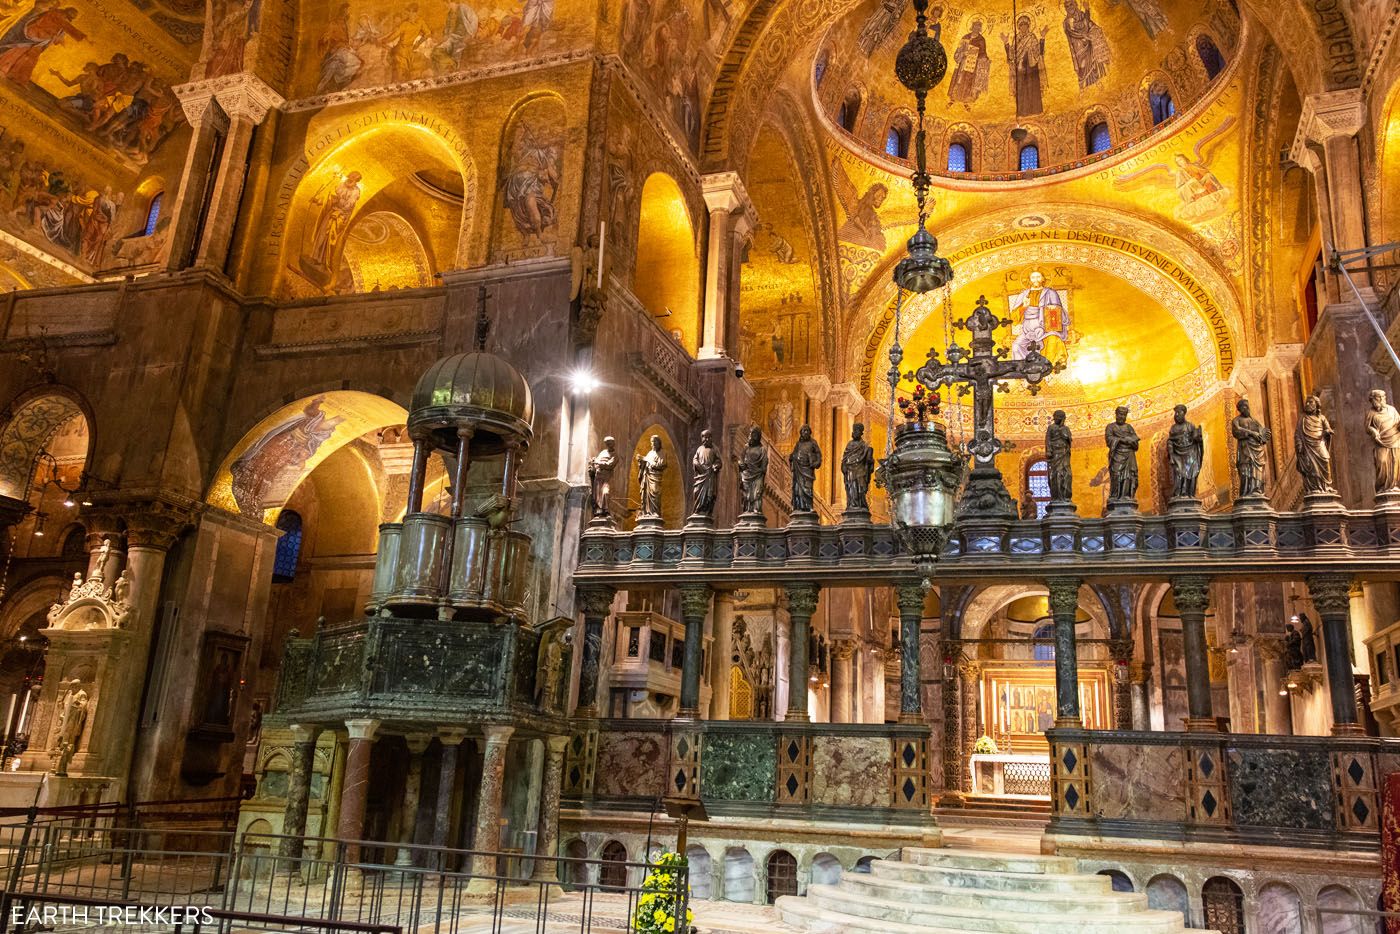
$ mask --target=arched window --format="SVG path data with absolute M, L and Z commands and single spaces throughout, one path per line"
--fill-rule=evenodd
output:
M 1039 153 L 1038 146 L 1033 143 L 1024 145 L 1020 150 L 1019 155 L 1019 170 L 1023 172 L 1037 170 L 1040 166 Z
M 848 132 L 854 133 L 861 107 L 861 101 L 859 92 L 852 89 L 841 103 L 838 113 L 838 121 L 841 127 Z
M 797 878 L 797 861 L 793 855 L 784 850 L 775 850 L 767 859 L 767 903 L 772 904 L 782 895 L 798 895 Z
M 824 48 L 821 52 L 816 60 L 814 70 L 814 76 L 815 82 L 818 87 L 822 84 L 830 59 L 830 49 Z
M 1038 641 L 1033 646 L 1033 659 L 1037 661 L 1053 661 L 1055 657 L 1055 649 L 1053 643 L 1042 643 L 1037 640 L 1054 640 L 1054 628 L 1053 623 L 1045 623 L 1037 628 L 1034 632 L 1032 638 Z
M 1220 51 L 1214 42 L 1209 36 L 1203 34 L 1196 37 L 1196 50 L 1209 79 L 1213 79 L 1225 68 L 1225 61 Z
M 1045 516 L 1051 497 L 1048 462 L 1044 457 L 1034 461 L 1029 465 L 1027 473 L 1027 487 L 1030 500 L 1035 506 L 1035 514 L 1038 519 Z
M 1105 152 L 1112 148 L 1112 142 L 1110 128 L 1106 121 L 1099 120 L 1090 124 L 1086 130 L 1086 146 L 1088 154 L 1092 155 Z
M 294 579 L 299 559 L 303 536 L 303 528 L 302 519 L 298 513 L 285 508 L 280 513 L 275 526 L 283 532 L 277 543 L 274 560 L 273 581 L 285 583 L 290 582 Z
M 159 220 L 163 199 L 163 191 L 158 191 L 150 200 L 147 214 L 143 230 L 143 236 L 150 236 L 155 233 L 156 227 Z
M 1149 91 L 1149 104 L 1153 125 L 1159 125 L 1174 116 L 1176 112 L 1175 104 L 1171 94 L 1164 84 L 1159 83 L 1153 85 Z
M 904 159 L 908 158 L 912 128 L 908 119 L 902 116 L 894 118 L 887 131 L 885 150 L 887 155 L 895 158 Z
M 626 888 L 627 882 L 627 853 L 625 847 L 619 842 L 614 840 L 605 844 L 601 852 L 601 862 L 599 876 L 599 883 L 603 888 L 618 889 Z
M 970 156 L 971 152 L 969 143 L 965 140 L 958 139 L 950 143 L 948 148 L 947 169 L 949 173 L 963 173 L 969 171 L 971 162 Z
M 1206 926 L 1224 934 L 1245 934 L 1244 908 L 1244 896 L 1240 887 L 1231 879 L 1218 875 L 1206 881 L 1202 887 L 1202 902 Z

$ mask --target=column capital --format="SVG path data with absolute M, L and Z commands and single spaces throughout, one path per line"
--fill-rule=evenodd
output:
M 1323 143 L 1340 136 L 1345 137 L 1356 136 L 1366 121 L 1366 108 L 1362 89 L 1358 87 L 1334 91 L 1315 93 L 1305 98 L 1299 124 L 1299 133 L 1316 142 Z
M 346 729 L 351 740 L 374 740 L 381 723 L 379 719 L 352 719 L 345 721 Z
M 703 619 L 709 611 L 712 591 L 708 585 L 699 584 L 682 585 L 679 589 L 681 600 L 681 609 L 683 620 Z
M 813 583 L 795 583 L 785 585 L 784 589 L 787 597 L 789 616 L 796 619 L 810 620 L 815 611 L 819 593 L 819 586 Z
M 921 619 L 927 594 L 930 588 L 922 582 L 916 583 L 902 583 L 895 586 L 897 607 L 898 605 L 900 617 L 917 614 Z
M 805 376 L 801 381 L 802 388 L 805 395 L 814 402 L 821 403 L 826 401 L 832 392 L 832 385 L 829 379 L 825 375 Z
M 1319 614 L 1343 615 L 1349 613 L 1352 580 L 1348 575 L 1338 574 L 1318 574 L 1308 576 L 1305 580 L 1310 597 Z
M 739 174 L 733 170 L 701 176 L 702 195 L 710 213 L 721 212 L 731 215 L 737 211 L 747 215 L 752 225 L 756 226 L 756 215 L 750 198 Z
M 486 745 L 504 745 L 509 741 L 515 730 L 515 726 L 500 724 L 489 724 L 482 727 Z
M 440 728 L 437 732 L 437 736 L 440 742 L 444 746 L 460 746 L 466 739 L 468 735 L 468 730 L 457 728 Z
M 1171 579 L 1172 592 L 1178 611 L 1203 614 L 1209 609 L 1211 579 L 1204 575 L 1182 575 Z
M 1068 577 L 1049 578 L 1046 583 L 1048 591 L 1048 602 L 1052 617 L 1067 615 L 1073 616 L 1077 611 L 1079 599 L 1079 592 L 1083 582 L 1080 578 Z
M 853 656 L 855 652 L 856 646 L 855 640 L 847 638 L 839 638 L 833 640 L 831 644 L 831 650 L 833 658 L 840 661 L 849 661 Z
M 565 752 L 569 742 L 569 737 L 564 735 L 551 735 L 545 739 L 546 748 L 551 757 L 561 757 Z
M 610 611 L 615 592 L 612 588 L 604 587 L 590 586 L 578 588 L 576 598 L 577 604 L 586 617 L 606 617 Z
M 208 115 L 209 103 L 217 101 L 220 110 L 231 119 L 243 119 L 256 125 L 262 123 L 271 110 L 280 109 L 285 103 L 284 98 L 256 75 L 245 72 L 186 83 L 173 88 L 190 123 L 197 129 Z
M 1253 645 L 1255 650 L 1263 661 L 1270 662 L 1281 661 L 1284 657 L 1284 641 L 1282 636 L 1274 634 L 1262 634 L 1254 636 Z
M 413 733 L 405 735 L 404 739 L 409 750 L 412 755 L 418 756 L 425 752 L 433 737 L 433 734 L 427 733 Z
M 827 398 L 831 405 L 838 408 L 851 417 L 860 418 L 863 414 L 866 402 L 864 397 L 853 383 L 840 383 L 830 387 Z

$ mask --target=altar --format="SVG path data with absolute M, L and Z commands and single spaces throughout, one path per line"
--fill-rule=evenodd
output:
M 1051 772 L 1048 754 L 1015 753 L 975 754 L 970 758 L 972 794 L 1002 797 L 1031 797 L 1048 799 L 1051 793 Z

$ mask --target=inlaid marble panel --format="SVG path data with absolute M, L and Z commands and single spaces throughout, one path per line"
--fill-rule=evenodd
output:
M 1317 751 L 1239 747 L 1229 750 L 1231 796 L 1233 801 L 1235 822 L 1240 825 L 1272 826 L 1287 828 L 1333 830 L 1335 823 L 1330 768 L 1326 753 Z
M 661 734 L 644 732 L 605 732 L 599 734 L 596 761 L 595 794 L 602 796 L 627 797 L 655 797 L 661 793 L 667 757 L 664 738 Z
M 1183 821 L 1186 811 L 1184 780 L 1184 751 L 1176 746 L 1105 745 L 1092 746 L 1091 756 L 1093 783 L 1092 806 L 1096 816 L 1109 819 Z
M 812 803 L 843 806 L 890 807 L 891 752 L 889 739 L 885 737 L 836 737 L 816 736 L 813 743 L 812 774 Z
M 768 802 L 772 800 L 776 769 L 776 755 L 774 739 L 770 734 L 708 734 L 704 741 L 701 768 L 701 794 L 704 799 L 711 800 Z

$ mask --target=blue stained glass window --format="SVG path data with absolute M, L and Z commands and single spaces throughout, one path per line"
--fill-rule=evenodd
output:
M 278 540 L 274 559 L 273 582 L 290 582 L 294 579 L 297 568 L 303 536 L 302 518 L 294 511 L 284 509 L 279 515 L 276 527 L 284 533 Z
M 1162 123 L 1174 116 L 1176 112 L 1174 101 L 1169 91 L 1165 87 L 1157 86 L 1152 89 L 1149 95 L 1149 102 L 1154 126 Z
M 1225 61 L 1217 46 L 1209 36 L 1201 35 L 1196 40 L 1197 51 L 1209 79 L 1213 79 L 1225 68 Z
M 143 232 L 146 237 L 154 234 L 160 215 L 163 198 L 163 191 L 155 194 L 150 203 L 146 220 Z
M 1105 152 L 1112 148 L 1112 143 L 1110 130 L 1107 122 L 1098 122 L 1089 129 L 1089 154 L 1095 154 Z
M 1053 644 L 1034 644 L 1033 649 L 1033 658 L 1037 661 L 1054 661 L 1055 653 Z M 1046 623 L 1037 628 L 1032 637 L 1037 640 L 1048 639 L 1054 639 L 1054 628 L 1052 623 Z
M 968 145 L 962 142 L 953 142 L 948 149 L 947 170 L 951 173 L 960 173 L 968 171 L 969 159 Z
M 1040 168 L 1038 147 L 1034 144 L 1029 144 L 1022 147 L 1019 154 L 1019 163 L 1020 171 L 1031 171 Z
M 1028 468 L 1027 482 L 1030 499 L 1035 504 L 1037 518 L 1044 517 L 1051 495 L 1048 462 L 1042 458 L 1032 463 Z

